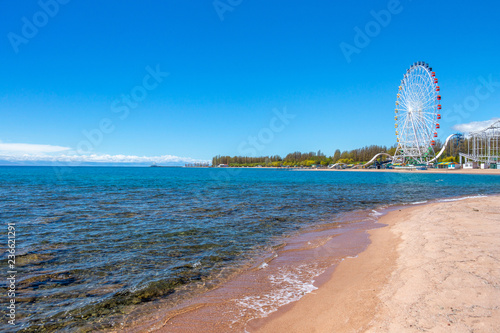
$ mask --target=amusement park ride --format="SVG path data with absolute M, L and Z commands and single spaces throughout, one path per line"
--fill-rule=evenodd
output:
M 396 152 L 392 159 L 393 163 L 410 164 L 426 164 L 430 159 L 434 157 L 434 148 L 438 135 L 437 131 L 440 127 L 439 121 L 441 118 L 441 100 L 440 89 L 436 75 L 432 68 L 426 62 L 416 62 L 405 73 L 398 90 L 395 111 L 395 128 L 396 140 L 398 144 Z
M 436 154 L 434 150 L 440 126 L 439 122 L 442 118 L 441 113 L 441 91 L 435 71 L 426 63 L 422 61 L 413 63 L 403 76 L 398 90 L 395 109 L 395 131 L 397 146 L 394 156 L 384 153 L 380 153 L 374 156 L 370 161 L 363 165 L 363 168 L 373 163 L 391 163 L 398 166 L 413 165 L 430 165 L 439 158 L 450 141 L 456 139 L 458 144 L 463 139 L 463 135 L 459 133 L 450 135 L 446 140 L 441 150 Z M 387 161 L 377 162 L 378 157 L 386 155 Z
M 460 153 L 460 159 L 464 159 L 465 163 L 480 163 L 486 166 L 487 165 L 495 164 L 497 168 L 500 161 L 500 120 L 496 120 L 487 127 L 481 130 L 469 133 L 467 144 L 467 154 L 463 153 Z
M 393 164 L 408 165 L 429 165 L 438 159 L 444 151 L 450 140 L 456 139 L 458 144 L 463 139 L 463 135 L 459 133 L 448 136 L 441 150 L 436 154 L 434 149 L 438 135 L 439 123 L 442 118 L 441 113 L 441 91 L 435 71 L 428 64 L 422 61 L 413 63 L 404 75 L 398 90 L 395 111 L 395 131 L 397 146 L 395 155 L 389 158 Z

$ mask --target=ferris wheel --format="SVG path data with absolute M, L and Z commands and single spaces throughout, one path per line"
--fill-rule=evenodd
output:
M 395 113 L 395 133 L 397 138 L 398 146 L 394 159 L 395 162 L 416 164 L 425 163 L 434 155 L 434 148 L 437 138 L 437 129 L 439 129 L 441 102 L 440 88 L 435 74 L 426 62 L 416 62 L 406 71 L 399 87 L 396 104 Z

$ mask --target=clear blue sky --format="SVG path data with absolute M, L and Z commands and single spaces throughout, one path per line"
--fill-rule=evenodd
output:
M 495 1 L 401 1 L 385 26 L 376 22 L 370 11 L 388 10 L 392 1 L 277 1 L 221 0 L 217 11 L 212 1 L 61 1 L 56 11 L 51 0 L 41 1 L 50 4 L 47 15 L 37 1 L 0 0 L 0 70 L 3 79 L 0 83 L 0 139 L 6 150 L 16 151 L 14 144 L 57 146 L 63 152 L 74 153 L 81 142 L 87 140 L 82 132 L 97 129 L 102 119 L 109 119 L 107 130 L 87 152 L 97 154 L 150 156 L 171 155 L 206 160 L 217 154 L 237 155 L 249 136 L 257 136 L 275 116 L 272 109 L 285 110 L 296 117 L 258 150 L 258 155 L 283 154 L 294 151 L 322 151 L 331 155 L 336 148 L 351 149 L 371 144 L 391 145 L 395 143 L 394 126 L 394 104 L 399 83 L 406 69 L 415 61 L 425 60 L 435 69 L 441 87 L 443 110 L 441 137 L 455 131 L 454 125 L 492 119 L 500 115 L 500 83 L 483 87 L 480 78 L 500 82 L 500 38 L 499 3 Z M 122 95 L 140 91 L 148 68 L 170 73 L 128 112 L 127 117 L 113 111 L 122 105 Z M 367 24 L 374 29 L 368 45 L 363 45 L 347 61 L 340 47 L 341 42 L 355 46 L 355 27 L 365 30 Z M 39 25 L 37 33 L 23 27 L 27 23 Z M 31 154 L 55 152 L 32 147 Z M 456 106 L 466 103 L 466 112 L 460 113 Z M 152 77 L 147 84 L 156 84 Z M 480 88 L 480 98 L 474 96 Z

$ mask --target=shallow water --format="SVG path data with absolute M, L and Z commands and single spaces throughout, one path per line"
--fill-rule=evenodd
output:
M 38 331 L 66 331 L 103 329 L 119 325 L 124 317 L 140 305 L 159 301 L 163 304 L 198 294 L 212 287 L 242 267 L 246 267 L 286 237 L 306 228 L 336 222 L 339 213 L 373 209 L 383 206 L 419 202 L 440 198 L 498 193 L 500 177 L 484 175 L 354 172 L 302 172 L 278 170 L 234 169 L 136 168 L 102 168 L 0 167 L 0 217 L 7 233 L 7 223 L 16 223 L 17 323 L 15 330 Z M 0 268 L 7 274 L 7 258 L 4 252 Z M 4 321 L 0 327 L 2 331 L 14 330 Z M 1 287 L 6 289 L 6 281 L 2 279 Z

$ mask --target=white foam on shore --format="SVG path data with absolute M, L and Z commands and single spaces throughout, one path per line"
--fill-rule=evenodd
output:
M 464 200 L 468 199 L 477 198 L 488 197 L 485 195 L 478 195 L 476 196 L 469 196 L 457 198 L 447 199 L 441 199 L 437 201 L 439 202 L 450 202 Z
M 425 200 L 423 201 L 414 202 L 410 203 L 410 204 L 414 205 L 427 203 L 429 201 Z
M 313 284 L 316 276 L 323 273 L 324 269 L 319 269 L 312 266 L 314 265 L 303 265 L 296 267 L 288 267 L 280 269 L 277 274 L 273 274 L 268 277 L 271 284 L 272 288 L 269 292 L 262 295 L 249 295 L 235 301 L 239 309 L 239 318 L 249 316 L 253 317 L 266 317 L 271 313 L 276 311 L 279 307 L 298 300 L 307 294 L 317 289 Z
M 264 262 L 262 264 L 258 266 L 258 269 L 263 269 L 269 266 L 268 265 L 268 264 Z
M 372 210 L 372 213 L 368 214 L 371 216 L 379 216 L 383 215 L 383 214 L 375 210 Z

